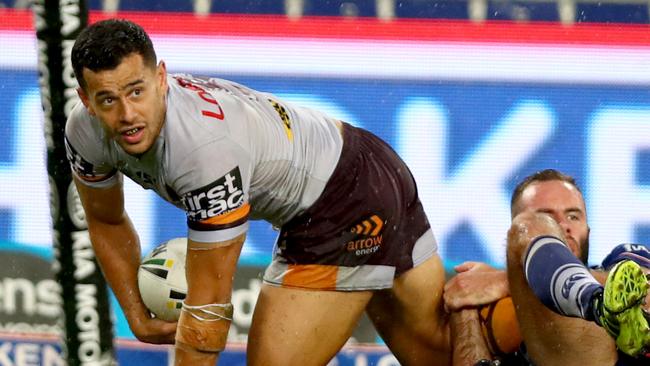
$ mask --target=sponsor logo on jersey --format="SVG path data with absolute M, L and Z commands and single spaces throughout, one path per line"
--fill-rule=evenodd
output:
M 357 234 L 357 239 L 348 241 L 346 248 L 348 252 L 354 252 L 356 256 L 368 255 L 377 252 L 381 246 L 383 241 L 382 231 L 384 227 L 384 222 L 378 215 L 373 215 L 368 218 L 353 226 L 350 230 L 352 233 Z
M 200 221 L 226 213 L 241 206 L 244 202 L 243 185 L 239 168 L 237 167 L 227 173 L 222 177 L 203 187 L 185 194 L 181 200 L 186 210 L 188 219 L 192 221 Z

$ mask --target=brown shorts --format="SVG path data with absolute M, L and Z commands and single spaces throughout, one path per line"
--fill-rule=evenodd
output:
M 322 194 L 309 209 L 289 221 L 281 228 L 272 262 L 265 272 L 264 279 L 267 283 L 291 287 L 332 290 L 360 290 L 390 288 L 395 277 L 431 257 L 437 251 L 437 245 L 425 213 L 417 194 L 416 184 L 407 166 L 390 146 L 368 131 L 344 123 L 343 128 L 343 147 L 340 159 Z

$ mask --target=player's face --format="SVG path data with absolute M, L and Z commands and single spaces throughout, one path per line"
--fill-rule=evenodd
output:
M 530 185 L 523 191 L 518 205 L 522 211 L 529 210 L 536 212 L 549 214 L 561 227 L 564 233 L 568 245 L 573 253 L 584 262 L 586 262 L 588 253 L 588 246 L 589 228 L 587 222 L 587 218 L 585 204 L 582 194 L 571 184 L 558 180 L 535 182 Z
M 135 53 L 124 58 L 120 64 L 114 69 L 94 72 L 84 67 L 83 76 L 87 86 L 85 90 L 79 89 L 79 95 L 91 115 L 95 115 L 103 124 L 106 131 L 126 152 L 132 155 L 139 155 L 149 150 L 158 137 L 165 119 L 167 87 L 165 64 L 161 62 L 157 67 L 149 67 L 144 64 L 141 56 Z

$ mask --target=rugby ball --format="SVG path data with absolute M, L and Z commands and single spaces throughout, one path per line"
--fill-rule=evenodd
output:
M 176 238 L 165 242 L 156 247 L 142 259 L 138 273 L 138 284 L 140 293 L 144 303 L 155 317 L 168 321 L 176 321 L 180 316 L 180 311 L 187 292 L 187 285 L 185 273 L 187 238 Z
M 512 353 L 519 349 L 522 338 L 519 327 L 512 298 L 508 296 L 489 304 L 482 306 L 479 311 L 479 315 L 481 323 L 483 335 L 490 351 L 494 355 L 503 355 Z

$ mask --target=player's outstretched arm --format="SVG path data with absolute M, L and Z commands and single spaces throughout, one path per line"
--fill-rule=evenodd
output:
M 188 239 L 188 246 L 186 264 L 186 274 L 188 285 L 188 291 L 178 324 L 178 330 L 176 335 L 175 364 L 198 366 L 207 365 L 214 366 L 219 354 L 225 347 L 229 328 L 232 320 L 233 310 L 231 302 L 232 287 L 237 263 L 246 236 L 245 233 L 230 240 L 213 243 L 201 243 Z
M 152 318 L 141 298 L 137 283 L 137 273 L 140 262 L 140 245 L 138 236 L 124 208 L 124 200 L 122 184 L 117 184 L 107 188 L 93 188 L 81 183 L 75 176 L 75 182 L 85 213 L 91 240 L 96 257 L 105 277 L 116 296 L 134 334 L 141 341 L 151 343 L 173 343 L 176 324 L 167 322 Z

